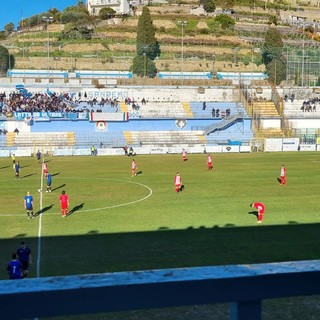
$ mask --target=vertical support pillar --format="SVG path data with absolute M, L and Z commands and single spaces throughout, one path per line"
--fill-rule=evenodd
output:
M 250 319 L 261 320 L 261 300 L 258 300 L 254 301 L 249 301 L 233 303 L 231 305 L 230 315 L 231 320 L 246 320 Z

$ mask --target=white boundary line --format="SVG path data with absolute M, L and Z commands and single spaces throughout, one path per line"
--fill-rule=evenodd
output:
M 40 194 L 39 207 L 40 213 L 38 229 L 38 243 L 37 247 L 38 253 L 37 257 L 36 274 L 37 278 L 41 277 L 40 276 L 40 270 L 41 252 L 41 240 L 42 222 L 42 214 L 41 214 L 43 207 L 43 193 L 42 195 L 43 189 L 43 171 L 44 157 L 42 163 L 41 167 Z

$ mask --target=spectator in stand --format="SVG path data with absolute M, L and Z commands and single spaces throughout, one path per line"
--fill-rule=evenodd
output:
M 290 97 L 291 102 L 294 102 L 295 98 L 295 94 L 293 92 Z

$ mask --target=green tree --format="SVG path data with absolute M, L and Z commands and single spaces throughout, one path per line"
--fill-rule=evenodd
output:
M 224 30 L 233 28 L 235 24 L 235 20 L 228 15 L 224 14 L 219 14 L 215 19 L 215 21 L 219 23 L 222 29 L 224 29 Z
M 61 17 L 61 23 L 65 24 L 68 23 L 72 22 L 76 23 L 77 21 L 84 20 L 90 21 L 90 16 L 88 11 L 86 7 L 83 3 L 82 1 L 79 1 L 77 5 L 68 7 L 62 12 Z
M 56 8 L 51 8 L 45 16 L 51 16 L 53 19 L 53 23 L 59 23 L 61 20 L 61 12 Z
M 82 11 L 73 10 L 69 10 L 64 12 L 61 14 L 61 23 L 64 24 L 71 23 L 75 23 L 79 21 L 80 20 L 89 20 L 89 14 Z
M 3 31 L 0 31 L 0 40 L 5 40 L 6 38 L 6 36 L 5 31 L 1 30 Z
M 14 25 L 13 23 L 9 23 L 5 25 L 4 30 L 7 36 L 11 35 L 11 34 L 14 30 Z
M 153 60 L 160 55 L 160 49 L 159 44 L 155 36 L 155 28 L 148 7 L 144 6 L 141 15 L 139 18 L 138 23 L 136 43 L 136 55 L 137 55 L 133 61 L 133 73 L 139 75 L 146 75 L 150 77 L 155 76 L 156 70 L 155 64 Z
M 266 73 L 268 74 L 270 82 L 276 85 L 278 85 L 284 80 L 286 80 L 286 62 L 283 56 L 281 59 L 275 59 L 271 61 L 267 66 L 266 64 Z
M 203 0 L 203 8 L 207 13 L 211 13 L 215 11 L 216 7 L 216 6 L 213 0 Z
M 156 76 L 157 70 L 154 62 L 150 58 L 145 55 L 141 56 L 136 56 L 133 60 L 133 66 L 132 70 L 133 74 L 134 74 L 140 77 L 148 77 L 152 78 Z
M 271 25 L 277 25 L 278 23 L 278 21 L 277 16 L 273 15 L 270 15 L 268 20 L 268 24 Z
M 109 7 L 105 7 L 107 8 L 102 8 L 99 12 L 99 16 L 102 20 L 106 20 L 112 18 L 116 13 L 116 11 Z
M 93 29 L 88 27 L 86 22 L 84 21 L 80 21 L 76 23 L 70 23 L 66 24 L 64 28 L 59 37 L 59 40 L 64 39 L 87 39 L 87 40 L 92 38 Z
M 265 37 L 265 41 L 262 50 L 262 54 L 265 66 L 266 65 L 268 65 L 273 59 L 277 59 L 281 57 L 282 56 L 283 44 L 282 38 L 280 33 L 276 28 L 270 27 L 266 33 Z
M 14 66 L 14 59 L 12 55 L 10 55 L 8 49 L 0 45 L 0 74 L 4 75 L 8 71 L 9 67 L 13 68 Z
M 269 77 L 269 80 L 276 85 L 280 84 L 280 82 L 286 79 L 286 62 L 285 58 L 283 54 L 283 43 L 281 35 L 279 31 L 275 28 L 270 27 L 267 32 L 265 36 L 265 42 L 262 49 L 262 55 L 264 63 L 266 67 L 266 71 Z

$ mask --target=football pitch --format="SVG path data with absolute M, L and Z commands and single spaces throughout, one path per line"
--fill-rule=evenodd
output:
M 32 252 L 33 263 L 31 267 L 30 277 L 80 274 L 232 264 L 244 264 L 316 259 L 320 258 L 320 234 L 319 191 L 320 153 L 299 152 L 287 153 L 242 154 L 213 154 L 213 171 L 208 171 L 206 165 L 207 154 L 188 154 L 188 161 L 182 161 L 181 155 L 138 155 L 134 157 L 137 163 L 137 176 L 131 177 L 131 157 L 120 156 L 92 157 L 51 157 L 45 158 L 53 178 L 52 193 L 45 193 L 46 182 L 41 177 L 41 164 L 34 158 L 17 158 L 21 166 L 20 179 L 15 179 L 11 158 L 0 158 L 0 238 L 1 280 L 8 278 L 5 267 L 22 240 L 26 241 Z M 23 206 L 23 200 L 28 190 L 33 195 L 36 218 L 29 220 Z M 266 208 L 263 223 L 259 224 L 249 205 L 256 201 L 264 202 Z M 59 197 L 63 189 L 70 197 L 69 216 L 61 218 Z M 176 194 L 173 179 L 178 171 L 182 177 L 184 190 Z M 278 180 L 282 163 L 287 167 L 287 185 L 281 187 Z M 181 319 L 176 317 L 165 316 L 158 319 Z M 307 313 L 300 316 L 310 320 Z M 43 183 L 43 192 L 37 192 Z M 145 319 L 157 318 L 153 315 Z M 141 314 L 136 319 L 143 319 Z

